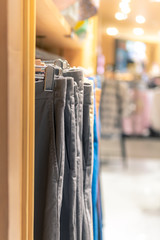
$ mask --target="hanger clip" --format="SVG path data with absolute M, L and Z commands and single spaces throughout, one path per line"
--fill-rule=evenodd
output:
M 54 81 L 54 77 L 55 73 L 54 67 L 50 66 L 47 66 L 45 70 L 45 76 L 44 85 L 44 89 L 45 91 L 49 91 L 53 90 Z
M 55 77 L 56 78 L 57 78 L 62 75 L 62 69 L 59 67 L 58 66 L 48 65 L 45 70 L 45 74 L 44 89 L 45 91 L 49 91 L 53 90 L 54 84 Z
M 57 59 L 54 61 L 54 65 L 57 66 L 58 66 L 63 70 L 69 68 L 70 68 L 70 66 L 67 60 Z

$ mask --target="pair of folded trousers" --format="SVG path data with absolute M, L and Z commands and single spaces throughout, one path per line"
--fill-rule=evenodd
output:
M 82 231 L 83 217 L 84 205 L 83 184 L 83 170 L 82 149 L 82 141 L 83 121 L 83 104 L 84 86 L 84 82 L 83 84 L 84 78 L 83 71 L 80 69 L 76 69 L 72 68 L 74 69 L 65 70 L 62 74 L 66 77 L 72 77 L 74 80 L 76 85 L 75 88 L 75 109 L 76 129 L 76 160 L 77 164 L 76 183 L 76 201 L 75 228 L 76 234 L 75 238 L 70 238 L 70 240 L 82 240 Z M 66 219 L 66 225 L 70 224 L 71 219 Z M 64 236 L 66 233 L 66 238 L 67 240 L 68 232 L 63 232 Z M 66 211 L 70 211 L 69 210 L 67 206 L 68 205 L 66 202 L 65 207 L 66 205 Z
M 75 116 L 73 110 L 72 113 L 67 110 L 65 117 L 65 123 L 68 118 L 75 119 L 75 125 L 73 120 L 70 121 L 72 126 L 76 129 L 76 133 L 72 129 L 72 139 L 68 133 L 68 130 L 66 130 L 66 155 L 65 162 L 66 166 L 65 170 L 66 170 L 64 179 L 64 189 L 66 188 L 68 190 L 63 192 L 63 198 L 61 218 L 61 240 L 77 240 L 91 240 L 93 235 L 92 230 L 92 199 L 91 195 L 92 177 L 93 146 L 93 135 L 92 126 L 90 118 L 92 105 L 92 93 L 93 91 L 92 84 L 84 83 L 83 71 L 80 69 L 71 69 L 63 72 L 65 77 L 72 77 L 75 83 L 74 90 L 74 96 Z M 78 168 L 69 171 L 69 165 L 70 161 L 68 161 L 70 154 L 75 154 L 74 150 L 76 149 L 76 163 L 74 162 L 73 166 Z M 75 185 L 76 187 L 76 210 L 75 207 L 75 202 L 73 202 L 73 194 L 75 194 Z M 68 100 L 73 94 L 73 82 L 72 84 L 72 92 L 69 93 Z M 67 149 L 67 142 L 72 151 L 69 152 Z M 74 181 L 73 175 L 74 177 L 73 170 L 76 175 L 76 184 Z M 76 145 L 74 145 L 73 139 L 76 139 Z M 68 129 L 71 127 L 68 121 Z M 67 106 L 67 98 L 66 100 L 66 108 Z
M 65 78 L 61 78 L 54 81 L 54 86 L 53 91 L 44 91 L 44 82 L 36 82 L 35 91 L 35 137 L 35 190 L 34 213 L 34 240 L 56 240 L 60 239 L 60 216 L 62 200 L 63 181 L 64 171 L 64 125 L 64 110 L 66 98 L 66 91 L 67 83 Z
M 82 238 L 83 240 L 92 239 L 93 235 L 92 218 L 92 199 L 91 195 L 92 177 L 92 172 L 93 152 L 93 131 L 91 122 L 90 117 L 92 105 L 92 90 L 93 92 L 92 84 L 88 83 L 84 83 L 84 94 L 83 115 L 83 181 L 84 201 L 84 206 L 83 225 Z
M 65 127 L 65 166 L 64 177 L 63 196 L 61 213 L 60 230 L 60 238 L 61 240 L 76 239 L 76 197 L 77 181 L 76 176 L 77 178 L 77 159 L 76 132 L 76 104 L 76 95 L 75 97 L 76 91 L 75 93 L 76 84 L 73 78 L 71 77 L 67 77 L 67 83 L 66 104 L 64 113 Z

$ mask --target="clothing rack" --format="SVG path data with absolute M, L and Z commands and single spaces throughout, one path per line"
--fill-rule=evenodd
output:
M 94 233 L 94 240 L 99 239 L 97 229 L 102 233 L 102 217 L 99 208 L 101 211 L 99 176 L 99 166 L 98 145 L 99 141 L 98 134 L 99 127 L 97 121 L 97 113 L 99 105 L 96 107 L 95 102 L 96 98 L 94 94 L 93 87 L 96 83 L 95 78 L 84 76 L 84 69 L 70 66 L 66 60 L 59 59 L 40 61 L 38 58 L 35 65 L 35 154 L 35 190 L 34 219 L 34 240 L 52 239 L 55 240 L 75 239 L 92 240 Z M 97 187 L 99 191 L 97 194 Z
M 16 0 L 14 1 L 2 0 L 1 5 L 2 14 L 0 14 L 1 22 L 1 34 L 4 37 L 0 38 L 1 68 L 1 79 L 2 77 L 0 92 L 2 114 L 0 118 L 1 125 L 0 148 L 2 168 L 1 181 L 1 193 L 3 197 L 0 208 L 4 213 L 0 220 L 3 224 L 3 228 L 0 232 L 0 239 L 33 240 L 34 224 L 33 225 L 34 201 L 34 181 L 35 133 L 35 87 L 38 81 L 35 82 L 35 58 L 46 60 L 50 60 L 59 58 L 68 60 L 72 66 L 83 66 L 96 72 L 96 60 L 97 56 L 95 51 L 97 43 L 95 39 L 89 36 L 97 34 L 97 17 L 88 20 L 89 27 L 90 31 L 86 40 L 86 44 L 82 44 L 77 35 L 74 34 L 70 37 L 72 31 L 71 27 L 59 10 L 54 1 L 48 0 Z M 45 76 L 41 75 L 40 81 L 42 82 L 44 92 Z M 36 68 L 43 71 L 43 75 L 45 68 Z M 88 54 L 89 50 L 92 54 Z M 37 46 L 40 50 L 36 49 Z

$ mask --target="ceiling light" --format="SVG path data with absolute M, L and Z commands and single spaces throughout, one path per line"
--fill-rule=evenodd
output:
M 115 15 L 115 18 L 120 21 L 123 20 L 127 19 L 127 15 L 121 12 L 117 12 Z
M 110 27 L 106 29 L 106 33 L 111 36 L 114 36 L 118 34 L 119 32 L 117 28 L 113 27 Z
M 134 28 L 133 30 L 134 34 L 139 36 L 144 34 L 144 30 L 141 28 Z
M 136 22 L 140 24 L 143 24 L 146 20 L 143 16 L 139 15 L 140 16 L 136 16 Z
M 128 3 L 126 2 L 120 2 L 119 6 L 122 12 L 122 13 L 127 14 L 128 14 L 132 11 L 131 10 Z

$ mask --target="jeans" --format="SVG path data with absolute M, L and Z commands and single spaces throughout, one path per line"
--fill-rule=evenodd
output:
M 84 178 L 83 181 L 84 201 L 84 207 L 83 224 L 82 239 L 85 240 L 91 240 L 93 235 L 92 230 L 92 198 L 91 194 L 92 178 L 92 164 L 93 158 L 92 160 L 93 155 L 92 148 L 92 125 L 90 120 L 90 116 L 92 104 L 92 85 L 88 83 L 84 83 L 84 95 L 83 116 L 83 174 Z
M 36 87 L 35 114 L 35 199 L 34 204 L 35 202 L 34 210 L 35 208 L 34 217 L 34 240 L 60 240 L 60 216 L 62 200 L 63 179 L 64 175 L 64 111 L 66 95 L 66 78 L 55 79 L 53 91 L 44 91 L 44 83 L 40 81 L 36 83 Z
M 77 236 L 77 240 L 82 240 L 82 228 L 84 209 L 84 204 L 83 185 L 83 168 L 82 149 L 82 141 L 83 121 L 83 99 L 84 89 L 83 82 L 84 80 L 83 71 L 80 69 L 75 68 L 77 69 L 72 68 L 74 69 L 65 70 L 62 74 L 66 77 L 73 77 L 77 85 L 78 99 L 78 103 L 77 108 L 78 106 L 77 113 L 78 111 L 77 116 L 78 120 L 77 121 L 77 179 L 76 198 L 76 226 Z
M 76 133 L 75 107 L 75 98 L 74 79 L 70 77 L 67 77 L 67 92 L 66 96 L 65 117 L 65 169 L 64 176 L 63 197 L 61 215 L 61 240 L 75 240 L 76 238 L 76 198 L 77 178 L 76 180 L 77 172 L 77 164 Z

